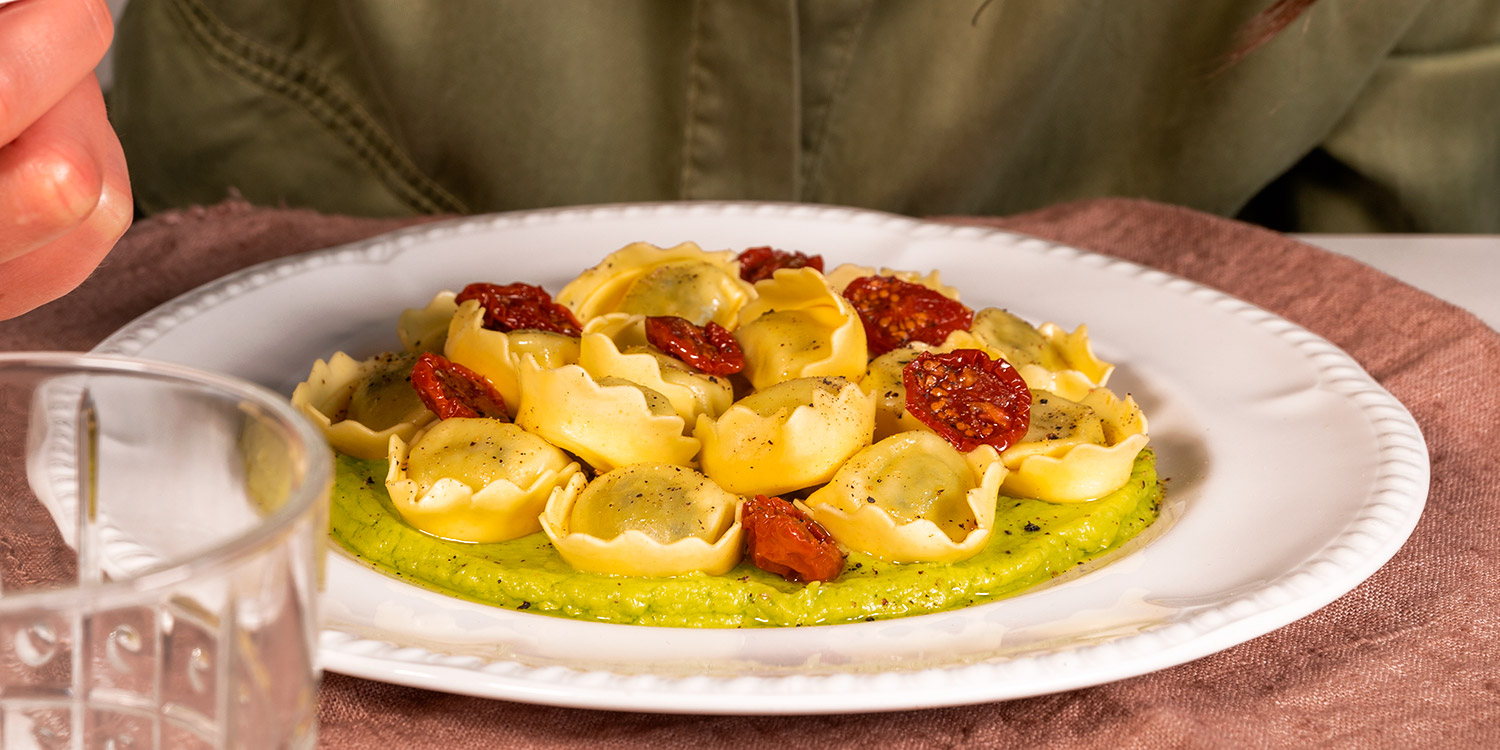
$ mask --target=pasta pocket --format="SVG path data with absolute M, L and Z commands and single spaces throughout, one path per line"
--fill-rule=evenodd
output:
M 914 431 L 897 434 L 862 450 L 841 467 L 829 483 L 811 494 L 804 503 L 808 513 L 844 546 L 894 562 L 957 562 L 971 557 L 984 548 L 993 531 L 996 503 L 1006 469 L 993 449 L 985 445 L 965 455 L 931 432 Z
M 608 335 L 600 333 L 585 333 L 581 341 L 579 364 L 597 380 L 614 377 L 632 382 L 664 396 L 683 420 L 686 430 L 701 415 L 716 417 L 729 407 L 733 400 L 733 388 L 729 379 L 691 370 L 679 360 L 645 347 L 623 352 Z
M 1092 389 L 1106 384 L 1115 366 L 1100 359 L 1093 352 L 1085 324 L 1070 333 L 1050 321 L 1036 327 L 1008 311 L 996 308 L 987 308 L 976 313 L 970 332 L 994 355 L 1004 358 L 1017 369 L 1032 389 L 1049 391 L 1073 400 L 1080 400 Z
M 409 384 L 409 377 L 416 358 L 406 354 L 383 354 L 360 362 L 341 351 L 326 360 L 315 361 L 307 380 L 294 389 L 291 399 L 292 405 L 318 426 L 335 450 L 364 459 L 384 458 L 391 436 L 409 439 L 422 427 L 436 419 Z
M 719 576 L 737 565 L 742 555 L 743 528 L 740 522 L 741 499 L 692 469 L 669 464 L 638 464 L 603 473 L 588 483 L 579 474 L 551 495 L 540 523 L 562 558 L 578 571 L 630 576 L 674 576 L 697 572 Z
M 649 343 L 646 331 L 646 316 L 626 313 L 610 313 L 590 319 L 583 327 L 583 334 L 595 333 L 605 335 L 613 341 L 619 351 L 630 351 L 648 347 Z
M 701 326 L 710 321 L 730 329 L 734 327 L 739 311 L 754 295 L 754 289 L 739 277 L 733 251 L 707 252 L 690 242 L 664 249 L 639 241 L 616 251 L 566 285 L 555 300 L 571 309 L 584 324 L 601 315 L 619 312 L 653 316 L 678 316 Z
M 755 284 L 756 298 L 741 310 L 741 324 L 734 332 L 745 357 L 745 374 L 756 389 L 763 389 L 794 378 L 825 376 L 844 377 L 856 382 L 863 376 L 868 357 L 864 327 L 856 310 L 829 286 L 819 272 L 811 268 L 778 271 L 773 278 Z
M 397 332 L 405 350 L 412 354 L 420 354 L 424 352 L 443 353 L 451 320 L 458 309 L 457 294 L 451 291 L 441 291 L 424 308 L 406 308 L 398 317 Z
M 581 458 L 599 472 L 635 463 L 666 463 L 691 466 L 700 446 L 698 439 L 685 436 L 686 424 L 666 396 L 640 384 L 617 377 L 609 377 L 596 381 L 581 365 L 567 365 L 553 369 L 542 369 L 529 355 L 521 360 L 520 375 L 521 396 L 515 423 Z
M 762 494 L 775 495 L 827 482 L 845 460 L 870 443 L 874 422 L 874 402 L 858 385 L 841 378 L 796 378 L 756 392 L 733 404 L 717 420 L 699 416 L 693 433 L 702 444 L 701 461 L 704 472 L 726 490 L 744 495 Z
M 1087 329 L 1032 324 L 1002 309 L 973 310 L 938 274 L 843 264 L 825 276 L 823 255 L 765 245 L 709 253 L 691 242 L 665 248 L 639 242 L 618 248 L 574 277 L 555 297 L 533 279 L 478 280 L 399 313 L 393 353 L 359 363 L 342 352 L 315 366 L 293 401 L 322 427 L 337 451 L 328 532 L 351 553 L 407 582 L 512 610 L 592 621 L 680 627 L 753 627 L 848 623 L 944 611 L 1016 592 L 1118 547 L 1158 518 L 1163 494 L 1141 409 L 1104 387 L 1114 367 L 1094 355 Z M 1000 300 L 1006 284 L 1075 283 L 1002 272 L 969 278 Z
M 921 352 L 931 350 L 924 344 L 915 344 L 892 350 L 870 361 L 866 374 L 860 385 L 875 402 L 874 440 L 880 440 L 902 432 L 929 429 L 907 412 L 905 388 L 902 376 L 903 368 Z
M 409 447 L 399 436 L 391 440 L 386 488 L 395 508 L 408 523 L 434 536 L 465 542 L 500 542 L 540 531 L 539 516 L 552 492 L 580 472 L 580 466 L 555 446 L 513 424 L 486 418 L 453 418 L 439 421 L 418 435 Z
M 521 400 L 519 374 L 520 357 L 529 356 L 539 367 L 549 369 L 577 363 L 580 353 L 579 339 L 564 334 L 534 329 L 524 329 L 505 332 L 484 328 L 485 308 L 476 300 L 469 300 L 457 306 L 449 325 L 444 352 L 445 357 L 482 375 L 500 392 L 512 417 L 516 416 Z
M 874 439 L 878 441 L 895 434 L 911 430 L 931 430 L 907 411 L 905 386 L 903 382 L 903 368 L 923 352 L 943 353 L 961 349 L 978 349 L 998 358 L 998 353 L 986 346 L 968 331 L 958 330 L 951 332 L 941 346 L 932 346 L 917 341 L 880 355 L 869 362 L 861 387 L 875 399 L 876 411 Z
M 913 271 L 896 270 L 885 268 L 877 269 L 845 262 L 826 274 L 828 285 L 841 295 L 849 284 L 856 279 L 871 276 L 891 276 L 910 283 L 919 284 L 935 291 L 952 300 L 960 300 L 960 294 L 956 288 L 944 284 L 941 280 L 939 271 L 935 270 L 925 274 Z
M 1058 502 L 1084 502 L 1101 497 L 1123 486 L 1130 477 L 1135 458 L 1149 443 L 1146 420 L 1137 404 L 1128 396 L 1122 400 L 1106 388 L 1095 388 L 1080 401 L 1073 401 L 1045 391 L 1032 391 L 1031 423 L 1025 438 L 1005 450 L 1001 457 L 1009 470 L 1002 489 L 1009 495 Z

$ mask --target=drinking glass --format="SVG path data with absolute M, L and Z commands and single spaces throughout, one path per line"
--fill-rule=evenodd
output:
M 0 748 L 312 748 L 316 740 L 316 602 L 326 534 L 330 457 L 322 436 L 280 397 L 251 383 L 170 364 L 64 353 L 0 353 Z

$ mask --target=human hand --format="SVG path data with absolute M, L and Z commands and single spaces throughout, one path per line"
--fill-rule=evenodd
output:
M 88 276 L 128 227 L 134 212 L 124 154 L 106 115 L 102 94 L 93 70 L 107 49 L 113 32 L 112 19 L 104 0 L 26 0 L 0 6 L 0 320 L 14 317 L 70 292 Z

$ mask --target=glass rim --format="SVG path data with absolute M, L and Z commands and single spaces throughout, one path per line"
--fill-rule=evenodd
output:
M 0 613 L 52 608 L 83 603 L 87 609 L 105 609 L 117 601 L 135 600 L 143 593 L 172 586 L 243 558 L 315 510 L 332 478 L 332 459 L 321 431 L 292 407 L 288 399 L 267 388 L 240 378 L 168 362 L 127 356 L 71 352 L 19 351 L 0 353 L 0 373 L 23 368 L 109 375 L 140 375 L 183 384 L 201 386 L 241 398 L 261 408 L 289 429 L 307 449 L 306 473 L 293 487 L 285 502 L 254 525 L 227 537 L 223 542 L 190 555 L 170 558 L 145 572 L 107 581 L 76 582 L 51 588 L 0 592 Z

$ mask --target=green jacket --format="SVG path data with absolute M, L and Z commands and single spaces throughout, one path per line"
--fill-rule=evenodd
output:
M 238 0 L 132 0 L 119 28 L 112 115 L 127 152 L 139 204 L 146 212 L 221 200 L 235 190 L 253 202 L 368 215 L 486 211 L 622 201 L 754 199 L 862 206 L 913 215 L 1012 213 L 1062 201 L 1107 195 L 1145 197 L 1298 231 L 1500 232 L 1500 0 L 1322 0 L 1277 37 L 1234 65 L 1224 65 L 1236 30 L 1268 0 Z

